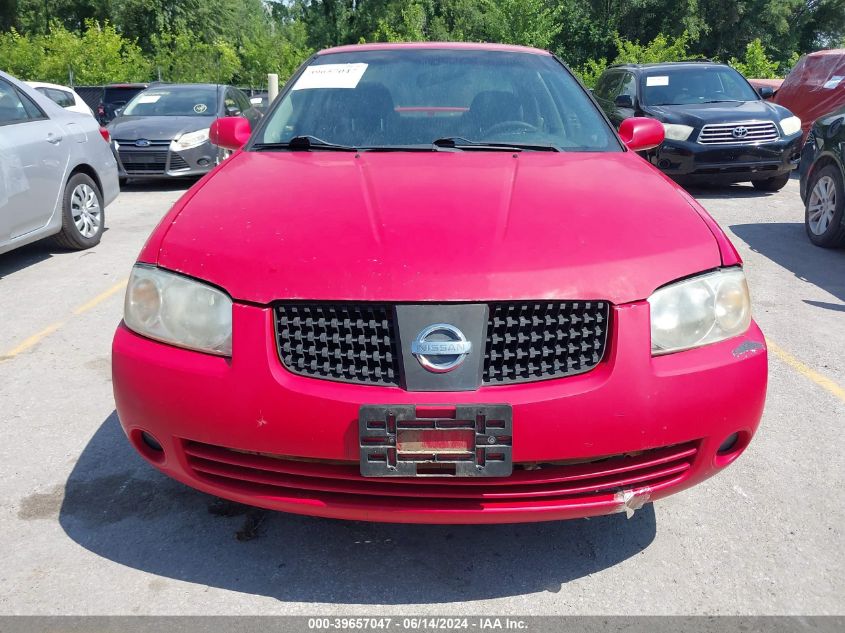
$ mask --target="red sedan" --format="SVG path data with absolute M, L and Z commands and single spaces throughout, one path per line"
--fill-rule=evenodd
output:
M 765 339 L 752 319 L 741 259 L 719 227 L 696 201 L 634 153 L 660 144 L 664 128 L 650 119 L 627 119 L 617 134 L 586 91 L 554 55 L 529 48 L 476 44 L 391 44 L 342 47 L 320 52 L 304 63 L 254 131 L 243 118 L 219 118 L 211 129 L 212 142 L 238 151 L 184 195 L 152 234 L 133 269 L 112 352 L 116 408 L 130 442 L 154 467 L 188 485 L 228 499 L 287 512 L 370 521 L 436 523 L 486 523 L 552 520 L 630 511 L 717 474 L 745 450 L 760 422 L 768 379 Z

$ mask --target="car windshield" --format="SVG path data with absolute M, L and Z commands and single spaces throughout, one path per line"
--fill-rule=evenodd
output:
M 655 69 L 644 76 L 642 91 L 642 103 L 652 106 L 751 101 L 759 99 L 758 95 L 738 72 L 731 68 L 722 66 L 693 66 L 683 67 Z
M 215 87 L 193 87 L 191 88 L 160 88 L 148 89 L 134 97 L 127 105 L 123 111 L 123 116 L 213 116 L 217 110 L 217 96 Z
M 481 50 L 405 49 L 324 54 L 312 60 L 270 114 L 252 144 L 253 149 L 281 147 L 294 140 L 310 139 L 308 147 L 331 144 L 360 149 L 396 148 L 400 149 L 431 148 L 434 140 L 447 147 L 483 146 L 493 150 L 497 144 L 518 148 L 568 151 L 621 151 L 621 147 L 608 124 L 573 77 L 551 56 L 517 52 Z

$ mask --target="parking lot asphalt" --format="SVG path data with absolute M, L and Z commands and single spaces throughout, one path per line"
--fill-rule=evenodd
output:
M 845 457 L 842 449 L 845 397 L 845 252 L 814 248 L 805 237 L 797 180 L 777 194 L 763 194 L 746 185 L 692 192 L 728 232 L 746 262 L 755 315 L 770 343 L 769 399 L 759 433 L 745 454 L 727 470 L 697 487 L 643 508 L 627 520 L 624 514 L 588 520 L 505 526 L 408 526 L 343 522 L 232 508 L 221 515 L 212 498 L 165 478 L 138 457 L 124 438 L 115 415 L 110 379 L 110 341 L 122 313 L 123 285 L 146 237 L 186 184 L 132 184 L 107 211 L 107 230 L 99 247 L 83 252 L 62 252 L 42 243 L 0 255 L 0 556 L 0 613 L 5 614 L 693 614 L 842 614 L 845 591 Z

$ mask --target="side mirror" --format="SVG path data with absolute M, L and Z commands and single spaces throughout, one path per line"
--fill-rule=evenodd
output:
M 234 106 L 227 106 L 225 109 L 225 115 L 229 117 L 240 116 L 242 113 L 238 107 Z
M 634 107 L 632 96 L 628 95 L 621 94 L 616 97 L 614 101 L 614 105 L 619 108 L 633 109 Z
M 774 95 L 774 89 L 769 86 L 763 86 L 758 89 L 758 92 L 762 99 L 771 99 Z
M 114 110 L 114 116 L 115 118 L 121 116 L 123 108 L 124 107 L 119 107 Z
M 218 118 L 210 126 L 209 136 L 211 143 L 225 149 L 233 150 L 238 150 L 248 141 L 251 134 L 251 126 L 247 119 L 240 117 Z
M 665 135 L 665 131 L 662 123 L 654 119 L 646 117 L 634 117 L 623 120 L 619 128 L 619 135 L 627 147 L 633 151 L 642 151 L 654 148 L 658 146 L 664 141 Z

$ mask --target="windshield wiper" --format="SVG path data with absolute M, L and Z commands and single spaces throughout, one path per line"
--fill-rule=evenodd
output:
M 288 142 L 258 143 L 253 146 L 254 150 L 277 149 L 302 150 L 306 151 L 313 150 L 348 151 L 357 152 L 358 148 L 329 142 L 312 135 L 302 135 L 291 138 Z
M 557 152 L 561 151 L 556 147 L 549 145 L 540 145 L 517 143 L 506 143 L 479 141 L 474 141 L 461 137 L 446 137 L 433 140 L 432 145 L 436 147 L 449 149 L 503 151 L 544 151 Z
M 735 102 L 739 102 L 739 100 L 733 99 L 722 99 L 720 100 L 714 100 L 704 101 L 701 103 L 720 103 Z

